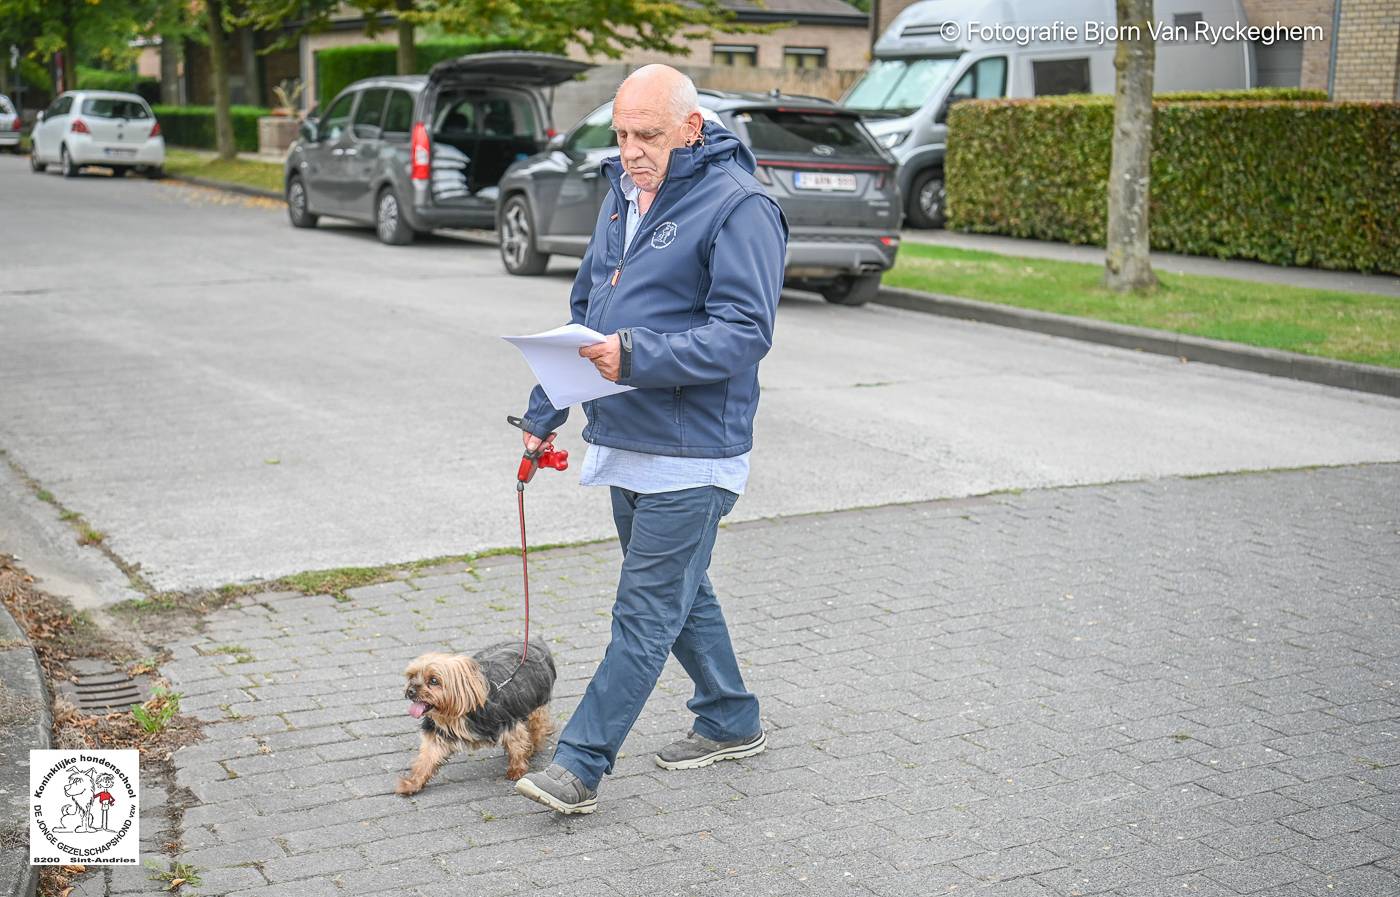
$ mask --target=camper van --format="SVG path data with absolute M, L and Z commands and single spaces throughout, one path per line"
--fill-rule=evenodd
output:
M 959 100 L 973 98 L 1030 97 L 1077 93 L 1113 94 L 1115 87 L 1116 13 L 1114 0 L 1063 0 L 1054 4 L 1035 0 L 924 0 L 902 11 L 875 44 L 872 66 L 841 99 L 844 105 L 862 114 L 870 131 L 900 162 L 899 180 L 907 225 L 926 228 L 942 226 L 945 206 L 943 167 L 948 107 Z M 1157 0 L 1155 91 L 1235 89 L 1252 87 L 1254 66 L 1252 44 L 1231 32 L 1247 23 L 1239 0 Z

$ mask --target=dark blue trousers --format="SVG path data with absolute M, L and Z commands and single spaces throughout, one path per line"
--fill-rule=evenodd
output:
M 761 729 L 758 700 L 744 685 L 725 621 L 707 573 L 720 519 L 732 510 L 738 495 L 718 487 L 708 486 L 646 495 L 611 486 L 612 507 L 624 557 L 612 619 L 611 642 L 581 701 L 562 733 L 553 759 L 593 788 L 612 770 L 617 753 L 658 680 L 669 653 L 673 653 L 695 684 L 695 695 L 686 705 L 695 715 L 694 731 L 707 738 L 724 741 L 756 735 Z

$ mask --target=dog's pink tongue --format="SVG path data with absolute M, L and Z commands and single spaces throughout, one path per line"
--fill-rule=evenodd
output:
M 421 718 L 426 712 L 428 708 L 427 704 L 423 702 L 413 702 L 409 708 L 409 714 L 415 718 Z

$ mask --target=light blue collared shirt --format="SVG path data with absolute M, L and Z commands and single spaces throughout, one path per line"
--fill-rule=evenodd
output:
M 580 483 L 585 486 L 614 486 L 640 493 L 658 493 L 711 485 L 721 487 L 737 494 L 743 494 L 750 469 L 749 452 L 726 458 L 695 458 L 650 454 L 590 443 L 582 469 Z M 625 171 L 619 180 L 627 206 L 624 222 L 624 255 L 628 249 L 639 228 L 642 216 L 638 201 L 641 190 Z

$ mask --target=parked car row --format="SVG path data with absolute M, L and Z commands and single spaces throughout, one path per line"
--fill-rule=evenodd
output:
M 436 228 L 497 227 L 503 266 L 515 276 L 542 274 L 552 253 L 582 257 L 608 186 L 601 162 L 617 153 L 610 102 L 598 107 L 563 135 L 552 129 L 547 90 L 587 69 L 588 64 L 542 53 L 498 52 L 468 56 L 438 64 L 427 75 L 371 78 L 353 83 L 332 100 L 323 114 L 309 116 L 287 158 L 284 183 L 291 224 L 313 228 L 322 215 L 372 223 L 382 242 L 399 245 Z M 759 164 L 755 175 L 783 209 L 791 227 L 787 261 L 788 284 L 820 292 L 833 303 L 860 304 L 872 298 L 898 250 L 901 210 L 894 158 L 867 132 L 858 115 L 828 101 L 808 97 L 701 91 L 701 114 L 731 130 L 753 150 Z
M 105 91 L 74 90 L 61 94 L 38 117 L 31 135 L 30 165 L 36 173 L 43 173 L 50 164 L 58 165 L 65 177 L 76 177 L 84 166 L 94 165 L 110 168 L 119 176 L 135 169 L 155 178 L 161 176 L 165 159 L 165 147 L 159 123 L 144 98 L 132 93 Z

